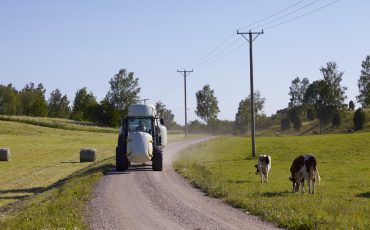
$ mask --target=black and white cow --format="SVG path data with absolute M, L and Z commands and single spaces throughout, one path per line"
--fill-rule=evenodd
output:
M 299 191 L 299 185 L 301 185 L 302 194 L 304 191 L 304 180 L 307 180 L 309 193 L 315 194 L 315 186 L 316 178 L 320 183 L 320 178 L 319 173 L 317 167 L 317 162 L 314 156 L 310 155 L 301 155 L 296 158 L 293 162 L 290 169 L 291 173 L 291 177 L 289 179 L 292 181 L 293 185 L 293 191 L 294 193 Z M 312 184 L 312 188 L 311 190 L 311 186 Z
M 264 178 L 267 183 L 268 181 L 268 174 L 270 170 L 271 166 L 271 157 L 267 155 L 260 155 L 258 159 L 258 161 L 256 165 L 255 166 L 257 170 L 256 171 L 256 175 L 260 174 L 261 178 L 261 182 L 265 181 L 264 180 Z

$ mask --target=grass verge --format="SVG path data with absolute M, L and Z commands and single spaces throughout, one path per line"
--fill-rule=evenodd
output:
M 93 187 L 109 169 L 113 167 L 113 160 L 112 158 L 91 165 L 87 168 L 80 171 L 48 187 L 41 193 L 21 202 L 12 204 L 4 207 L 0 209 L 0 214 L 2 214 L 0 221 L 0 229 L 87 229 L 83 216 L 86 203 L 90 198 Z
M 256 159 L 246 158 L 247 150 L 251 149 L 249 139 L 242 137 L 221 137 L 193 147 L 186 151 L 175 164 L 175 169 L 182 175 L 190 180 L 195 186 L 200 188 L 211 196 L 221 198 L 232 205 L 243 209 L 266 220 L 290 229 L 370 229 L 370 154 L 370 133 L 357 133 L 355 134 L 341 134 L 308 136 L 262 137 L 257 138 L 258 153 L 266 153 L 272 156 L 272 167 L 269 177 L 269 183 L 261 183 L 259 177 L 255 175 L 255 169 Z M 317 157 L 319 171 L 322 178 L 321 184 L 317 188 L 317 193 L 313 195 L 298 193 L 294 195 L 291 191 L 292 184 L 288 179 L 290 173 L 289 169 L 292 161 L 298 154 L 312 153 Z

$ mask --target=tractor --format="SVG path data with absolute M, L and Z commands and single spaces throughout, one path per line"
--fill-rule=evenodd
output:
M 119 130 L 118 144 L 116 148 L 116 165 L 117 171 L 123 171 L 127 170 L 131 163 L 145 164 L 147 162 L 152 161 L 152 169 L 155 171 L 162 171 L 163 167 L 163 149 L 167 144 L 167 130 L 164 124 L 164 120 L 157 115 L 155 107 L 151 105 L 141 104 L 134 104 L 129 106 L 128 111 L 128 115 L 123 117 L 121 126 Z

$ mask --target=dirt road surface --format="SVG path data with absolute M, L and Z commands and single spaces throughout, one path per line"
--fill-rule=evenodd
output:
M 271 229 L 276 228 L 274 225 L 263 222 L 256 217 L 249 215 L 242 211 L 231 207 L 220 200 L 208 197 L 198 189 L 194 188 L 184 179 L 175 172 L 172 167 L 172 163 L 176 158 L 180 151 L 192 144 L 194 144 L 207 139 L 202 139 L 198 140 L 184 141 L 170 144 L 164 151 L 164 170 L 160 172 L 153 172 L 150 165 L 145 166 L 139 165 L 130 167 L 128 171 L 122 172 L 113 171 L 104 177 L 94 189 L 93 199 L 89 203 L 86 208 L 86 221 L 91 229 L 167 229 L 171 230 L 178 229 Z

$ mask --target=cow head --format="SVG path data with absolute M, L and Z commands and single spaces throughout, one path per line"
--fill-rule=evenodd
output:
M 258 175 L 259 173 L 259 169 L 256 163 L 255 168 L 256 166 L 256 170 L 255 174 Z

